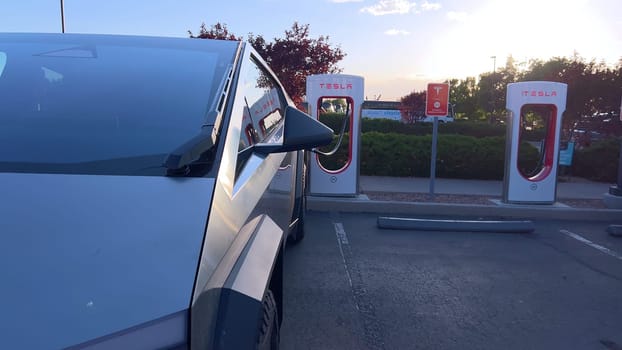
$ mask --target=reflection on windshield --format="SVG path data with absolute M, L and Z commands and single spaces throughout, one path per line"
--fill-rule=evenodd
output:
M 45 79 L 50 83 L 61 82 L 63 78 L 63 74 L 54 71 L 45 67 L 40 67 L 43 71 Z
M 4 52 L 0 52 L 0 78 L 2 75 L 3 71 L 6 64 L 6 54 Z
M 84 58 L 96 58 L 97 54 L 95 48 L 81 47 L 71 47 L 69 48 L 64 48 L 57 50 L 53 50 L 53 51 L 36 54 L 34 54 L 40 56 L 55 57 L 61 57 Z
M 173 49 L 154 45 L 113 45 L 108 39 L 104 45 L 91 44 L 97 55 L 67 55 L 76 52 L 76 43 L 43 42 L 39 43 L 0 42 L 4 50 L 0 55 L 0 86 L 0 155 L 1 171 L 11 171 L 6 164 L 38 163 L 33 168 L 35 172 L 91 173 L 91 162 L 96 162 L 104 173 L 123 173 L 125 165 L 129 174 L 137 168 L 126 162 L 110 162 L 115 159 L 137 159 L 154 154 L 167 154 L 197 134 L 203 124 L 209 124 L 206 117 L 215 88 L 222 79 L 224 69 L 230 62 L 221 62 L 223 56 L 232 61 L 233 50 L 225 55 L 218 51 Z M 161 156 L 153 166 L 161 166 Z M 67 164 L 86 165 L 68 167 Z

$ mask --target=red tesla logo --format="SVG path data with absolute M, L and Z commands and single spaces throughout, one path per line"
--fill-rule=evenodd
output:
M 553 90 L 548 91 L 546 90 L 524 90 L 520 92 L 523 97 L 525 97 L 529 96 L 534 97 L 556 97 L 557 95 L 557 91 Z
M 342 83 L 320 83 L 319 85 L 321 89 L 338 90 L 349 90 L 353 89 L 353 84 L 351 83 L 344 84 Z

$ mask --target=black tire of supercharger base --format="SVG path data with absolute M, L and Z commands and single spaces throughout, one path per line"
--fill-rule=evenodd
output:
M 278 316 L 278 312 L 274 296 L 271 290 L 267 290 L 262 301 L 262 318 L 259 324 L 259 337 L 257 343 L 257 350 L 278 350 L 280 347 L 280 332 Z

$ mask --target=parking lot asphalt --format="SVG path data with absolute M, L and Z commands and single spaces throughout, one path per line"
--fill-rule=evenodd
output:
M 306 220 L 306 239 L 299 244 L 287 248 L 285 260 L 285 309 L 281 342 L 283 349 L 602 349 L 622 349 L 622 240 L 605 233 L 609 222 L 534 220 L 535 231 L 529 234 L 405 231 L 382 230 L 376 227 L 377 215 L 331 211 L 310 211 Z

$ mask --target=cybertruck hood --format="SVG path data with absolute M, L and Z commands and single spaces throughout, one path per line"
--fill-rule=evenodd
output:
M 0 174 L 0 211 L 1 215 L 0 250 L 0 349 L 55 349 L 73 346 L 187 311 L 189 307 L 215 180 L 207 178 L 184 178 L 39 174 L 12 174 Z

